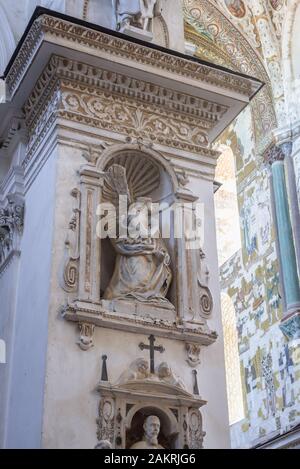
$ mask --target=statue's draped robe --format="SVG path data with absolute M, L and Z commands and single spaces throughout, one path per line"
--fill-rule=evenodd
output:
M 155 0 L 117 0 L 117 8 L 116 10 L 119 22 L 123 22 L 127 19 L 140 19 L 141 20 L 152 19 L 154 14 L 154 9 L 156 2 Z M 135 21 L 133 20 L 133 24 Z
M 110 239 L 117 254 L 114 272 L 110 282 L 105 292 L 104 299 L 123 299 L 127 298 L 145 302 L 152 302 L 156 303 L 163 302 L 169 305 L 169 301 L 165 298 L 171 282 L 172 276 L 171 270 L 169 266 L 169 255 L 162 239 L 128 239 Z

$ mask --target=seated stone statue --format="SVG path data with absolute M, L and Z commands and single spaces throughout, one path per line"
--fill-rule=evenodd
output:
M 139 197 L 134 203 L 128 196 L 129 204 L 128 217 L 122 218 L 122 223 L 129 228 L 133 226 L 140 226 L 140 232 L 137 237 L 132 236 L 109 239 L 116 253 L 116 261 L 113 275 L 104 294 L 104 298 L 108 300 L 116 299 L 119 300 L 128 299 L 170 307 L 172 306 L 166 297 L 172 278 L 172 273 L 170 267 L 170 258 L 165 244 L 158 230 L 149 237 L 151 230 L 149 223 L 149 208 L 151 204 L 151 198 Z M 113 165 L 107 173 L 107 178 L 110 183 L 120 195 L 130 193 L 130 189 L 127 185 L 126 172 L 124 168 L 118 165 Z
M 134 444 L 130 449 L 164 449 L 158 442 L 158 438 L 160 431 L 160 419 L 156 416 L 148 416 L 145 420 L 143 427 L 144 431 L 144 435 L 142 440 Z

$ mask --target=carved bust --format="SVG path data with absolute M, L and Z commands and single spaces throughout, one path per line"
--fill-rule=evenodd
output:
M 160 431 L 160 422 L 159 417 L 151 415 L 153 416 L 148 416 L 145 420 L 143 427 L 144 431 L 144 435 L 142 440 L 134 444 L 130 449 L 164 449 L 158 442 L 158 438 Z

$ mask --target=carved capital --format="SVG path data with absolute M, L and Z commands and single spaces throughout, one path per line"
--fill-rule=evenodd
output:
M 280 145 L 280 147 L 285 156 L 286 157 L 287 157 L 291 156 L 293 148 L 293 142 L 289 141 L 290 142 L 286 142 Z
M 23 231 L 24 217 L 24 203 L 19 200 L 14 200 L 13 196 L 8 196 L 8 204 L 4 207 L 0 209 L 0 264 L 4 261 L 13 249 L 17 249 L 16 244 Z
M 278 161 L 284 161 L 286 155 L 284 150 L 282 147 L 282 146 L 273 145 L 267 149 L 264 155 L 264 161 L 270 165 Z

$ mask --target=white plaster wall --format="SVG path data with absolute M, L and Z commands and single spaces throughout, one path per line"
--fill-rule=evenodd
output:
M 61 288 L 59 282 L 62 270 L 64 255 L 64 243 L 70 218 L 72 214 L 72 203 L 71 190 L 78 185 L 77 169 L 86 162 L 81 156 L 82 150 L 60 146 L 60 150 L 56 185 L 57 199 L 55 218 L 53 261 L 51 284 L 51 302 L 49 314 L 47 368 L 44 408 L 43 433 L 42 448 L 93 448 L 97 442 L 96 431 L 97 408 L 100 397 L 95 390 L 101 374 L 102 355 L 107 353 L 109 378 L 113 383 L 136 357 L 148 357 L 148 351 L 139 351 L 138 344 L 142 341 L 147 341 L 147 336 L 105 329 L 95 328 L 94 347 L 88 351 L 82 351 L 76 343 L 78 339 L 78 326 L 60 318 L 59 309 L 66 301 L 67 296 Z M 193 180 L 194 189 L 205 203 L 206 221 L 206 241 L 205 248 L 211 272 L 211 286 L 215 299 L 215 308 L 213 318 L 210 322 L 211 328 L 218 331 L 220 337 L 216 344 L 202 351 L 202 363 L 199 368 L 199 385 L 201 397 L 208 400 L 208 405 L 203 409 L 204 429 L 207 433 L 204 443 L 205 448 L 229 448 L 229 430 L 226 397 L 223 348 L 221 336 L 221 327 L 220 306 L 217 299 L 219 294 L 217 254 L 215 236 L 213 189 L 211 182 Z M 193 389 L 192 370 L 186 363 L 185 343 L 157 338 L 157 342 L 165 347 L 165 353 L 156 357 L 156 364 L 165 361 L 170 363 L 174 372 L 184 380 L 191 393 Z
M 7 448 L 39 448 L 41 439 L 46 350 L 47 344 L 47 327 L 49 296 L 49 287 L 52 252 L 53 220 L 53 212 L 55 204 L 55 172 L 56 156 L 54 151 L 25 195 L 26 206 L 24 226 L 24 232 L 21 244 L 20 273 L 20 281 L 17 298 L 14 350 L 11 364 L 12 370 L 9 393 L 9 402 L 7 428 L 7 435 L 5 444 Z

